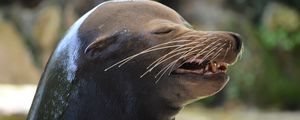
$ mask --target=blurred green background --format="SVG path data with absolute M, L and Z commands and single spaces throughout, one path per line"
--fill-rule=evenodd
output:
M 215 30 L 222 31 L 232 31 L 241 34 L 244 44 L 244 51 L 241 58 L 230 70 L 231 80 L 225 89 L 217 95 L 200 101 L 191 105 L 180 114 L 179 119 L 190 117 L 189 120 L 258 120 L 277 119 L 300 120 L 300 10 L 300 0 L 156 0 L 174 9 L 179 13 L 198 30 L 209 31 Z M 26 115 L 30 105 L 39 78 L 50 55 L 57 43 L 67 30 L 79 17 L 92 8 L 105 0 L 0 0 L 0 116 L 0 120 L 4 119 L 24 119 L 22 116 Z M 14 118 L 8 116 L 14 115 Z

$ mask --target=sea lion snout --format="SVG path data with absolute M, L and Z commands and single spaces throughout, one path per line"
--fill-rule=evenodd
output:
M 240 52 L 243 46 L 243 41 L 242 43 L 241 36 L 239 34 L 235 33 L 231 33 L 231 34 L 233 37 L 235 41 L 235 47 L 237 52 Z

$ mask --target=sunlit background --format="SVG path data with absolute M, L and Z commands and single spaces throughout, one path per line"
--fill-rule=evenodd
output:
M 224 90 L 211 98 L 205 99 L 190 105 L 181 112 L 178 117 L 179 120 L 300 120 L 300 0 L 157 0 L 177 11 L 198 30 L 206 30 L 231 31 L 239 33 L 243 37 L 244 47 L 244 51 L 242 57 L 230 70 L 231 80 Z M 20 120 L 25 119 L 31 103 L 37 84 L 48 58 L 58 42 L 72 23 L 89 10 L 105 0 L 0 0 L 0 120 Z

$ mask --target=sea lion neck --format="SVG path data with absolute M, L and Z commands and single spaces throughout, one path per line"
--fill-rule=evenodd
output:
M 172 120 L 177 113 L 181 110 L 181 106 L 173 106 L 173 104 L 160 97 L 156 87 L 159 87 L 159 84 L 157 84 L 152 81 L 147 80 L 147 78 L 143 79 L 137 77 L 133 77 L 125 72 L 135 73 L 137 71 L 128 69 L 127 70 L 121 69 L 115 69 L 107 72 L 101 71 L 95 72 L 95 67 L 102 71 L 101 65 L 95 65 L 93 66 L 89 66 L 89 68 L 81 69 L 77 72 L 82 73 L 77 77 L 86 78 L 74 81 L 74 84 L 79 85 L 74 88 L 75 90 L 71 95 L 69 99 L 70 103 L 68 108 L 66 109 L 65 118 L 84 119 L 91 119 L 96 118 L 102 120 L 102 119 L 113 120 Z M 77 116 L 72 113 L 79 113 L 84 111 L 88 111 L 86 115 L 81 114 Z M 99 76 L 100 73 L 103 76 Z

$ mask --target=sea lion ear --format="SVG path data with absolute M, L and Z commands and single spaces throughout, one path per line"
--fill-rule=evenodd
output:
M 102 37 L 97 38 L 94 42 L 93 42 L 87 46 L 84 52 L 86 54 L 90 56 L 90 57 L 94 57 L 100 55 L 101 52 L 105 47 L 108 42 L 107 42 L 109 37 L 104 36 Z

